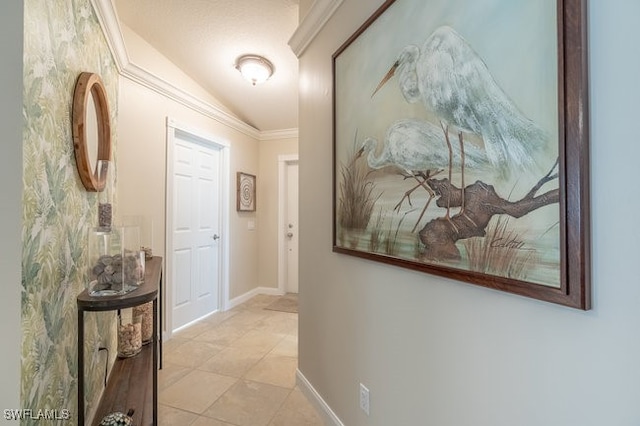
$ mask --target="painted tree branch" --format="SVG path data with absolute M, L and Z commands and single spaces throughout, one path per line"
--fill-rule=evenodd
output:
M 560 202 L 560 194 L 559 189 L 554 189 L 540 195 L 536 195 L 543 185 L 556 178 L 558 174 L 552 174 L 553 169 L 548 173 L 521 199 L 514 202 L 506 200 L 498 195 L 494 187 L 479 180 L 464 189 L 464 211 L 450 218 L 443 217 L 434 219 L 425 225 L 419 233 L 419 238 L 425 246 L 423 257 L 428 260 L 460 259 L 460 253 L 455 244 L 458 240 L 479 236 L 485 236 L 487 226 L 494 215 L 503 214 L 518 218 L 544 206 Z M 462 203 L 462 190 L 451 184 L 448 179 L 428 179 L 427 184 L 438 196 L 436 203 L 439 207 L 460 207 Z

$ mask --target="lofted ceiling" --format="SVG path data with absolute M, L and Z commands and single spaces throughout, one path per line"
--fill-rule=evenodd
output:
M 298 26 L 299 0 L 113 0 L 119 20 L 164 55 L 242 120 L 262 132 L 298 128 L 298 60 L 287 44 Z M 244 54 L 256 54 L 264 56 L 274 64 L 275 72 L 271 79 L 263 84 L 255 86 L 244 80 L 234 66 L 237 58 Z

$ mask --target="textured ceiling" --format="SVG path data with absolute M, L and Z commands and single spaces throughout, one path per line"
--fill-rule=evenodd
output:
M 120 20 L 163 54 L 226 106 L 245 122 L 261 131 L 271 131 L 298 128 L 298 60 L 287 44 L 297 27 L 298 19 L 299 0 L 115 0 L 114 4 Z M 259 54 L 269 59 L 275 65 L 275 72 L 272 78 L 265 83 L 254 87 L 242 78 L 234 66 L 236 58 L 244 54 Z

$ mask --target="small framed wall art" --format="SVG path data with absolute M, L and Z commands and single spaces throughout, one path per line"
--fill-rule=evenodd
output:
M 256 211 L 256 176 L 254 175 L 242 172 L 237 172 L 237 211 L 242 212 L 252 212 Z

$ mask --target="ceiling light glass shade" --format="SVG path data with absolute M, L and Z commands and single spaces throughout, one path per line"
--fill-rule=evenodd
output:
M 254 85 L 263 83 L 273 75 L 274 69 L 273 64 L 265 58 L 257 55 L 245 55 L 238 58 L 236 64 L 236 68 L 239 70 L 243 77 Z

